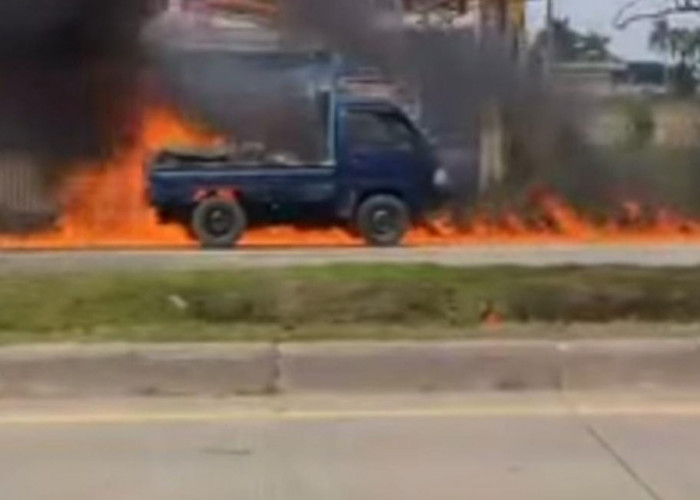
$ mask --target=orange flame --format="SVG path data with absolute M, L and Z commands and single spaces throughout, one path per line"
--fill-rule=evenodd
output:
M 205 146 L 218 144 L 218 138 L 191 125 L 169 110 L 159 108 L 149 110 L 144 116 L 139 139 L 128 149 L 104 164 L 78 169 L 66 181 L 61 190 L 63 213 L 55 228 L 48 231 L 21 236 L 0 235 L 0 248 L 171 247 L 187 247 L 196 246 L 184 228 L 176 224 L 162 225 L 147 202 L 144 165 L 149 157 L 164 146 L 175 144 Z M 598 243 L 609 242 L 671 241 L 678 242 L 700 240 L 700 222 L 686 219 L 666 209 L 660 210 L 651 220 L 645 219 L 640 206 L 634 203 L 623 203 L 621 217 L 602 223 L 597 223 L 578 213 L 563 200 L 549 192 L 538 196 L 537 206 L 544 215 L 541 220 L 532 221 L 513 213 L 508 213 L 495 220 L 482 215 L 474 216 L 466 229 L 459 229 L 445 220 L 438 220 L 429 225 L 413 229 L 407 237 L 408 245 L 459 245 L 489 243 L 541 243 L 574 242 Z M 303 229 L 287 226 L 280 226 L 249 230 L 241 243 L 246 246 L 344 246 L 361 245 L 360 241 L 341 228 Z
M 0 236 L 0 246 L 18 248 L 48 247 L 53 248 L 142 246 L 153 245 L 186 245 L 191 244 L 185 231 L 181 227 L 160 225 L 154 212 L 149 209 L 145 195 L 145 180 L 144 163 L 150 155 L 166 144 L 181 143 L 205 145 L 215 143 L 214 139 L 191 126 L 165 109 L 154 109 L 145 114 L 138 141 L 108 162 L 98 165 L 88 165 L 78 169 L 65 181 L 60 196 L 64 212 L 56 227 L 49 231 L 20 236 Z

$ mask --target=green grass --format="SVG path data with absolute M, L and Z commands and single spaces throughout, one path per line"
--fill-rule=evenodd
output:
M 0 343 L 47 341 L 205 341 L 436 338 L 458 338 L 495 335 L 493 331 L 473 328 L 481 323 L 484 310 L 490 306 L 509 322 L 531 324 L 617 321 L 690 323 L 700 321 L 700 269 L 651 269 L 616 267 L 532 269 L 512 267 L 474 269 L 441 267 L 429 265 L 390 266 L 384 265 L 338 265 L 325 267 L 254 270 L 23 275 L 4 275 L 0 281 Z

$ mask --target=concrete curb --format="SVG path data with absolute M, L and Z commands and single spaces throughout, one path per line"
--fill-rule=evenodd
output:
M 0 397 L 113 397 L 136 396 L 219 396 L 269 393 L 274 390 L 276 374 L 276 351 L 272 345 L 204 345 L 163 345 L 47 346 L 13 347 L 0 349 Z
M 558 352 L 554 343 L 537 341 L 511 342 L 476 342 L 407 343 L 378 344 L 374 343 L 305 345 L 293 344 L 280 346 L 280 374 L 279 387 L 282 392 L 380 392 L 393 391 L 398 392 L 427 391 L 446 392 L 532 389 L 545 391 L 559 386 Z
M 561 344 L 562 388 L 572 390 L 586 390 L 628 388 L 674 388 L 679 389 L 700 388 L 700 345 L 696 339 L 660 340 L 589 341 L 580 341 Z
M 7 347 L 0 349 L 0 397 L 117 397 L 140 396 L 222 396 L 337 392 L 342 393 L 435 392 L 558 390 L 582 391 L 640 388 L 700 389 L 700 345 L 696 339 L 671 339 L 667 340 L 620 340 L 555 342 L 538 340 L 526 341 L 405 342 L 395 343 L 238 344 L 120 345 L 58 345 Z

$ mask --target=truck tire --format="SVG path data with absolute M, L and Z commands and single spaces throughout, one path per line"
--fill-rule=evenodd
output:
M 239 203 L 233 200 L 218 198 L 208 198 L 201 201 L 196 207 L 192 215 L 191 224 L 192 231 L 200 242 L 203 248 L 216 249 L 232 248 L 239 241 L 247 226 L 247 217 Z
M 410 226 L 410 218 L 409 211 L 405 203 L 397 197 L 392 195 L 373 195 L 362 202 L 358 209 L 356 221 L 358 230 L 366 243 L 373 246 L 384 247 L 396 246 L 401 243 Z

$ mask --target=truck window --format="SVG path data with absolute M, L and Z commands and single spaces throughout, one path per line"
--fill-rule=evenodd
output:
M 346 124 L 350 148 L 354 150 L 375 149 L 412 150 L 415 146 L 415 139 L 414 132 L 400 115 L 393 113 L 355 112 L 349 112 L 346 118 Z

